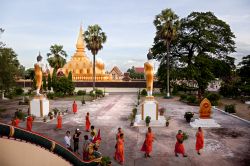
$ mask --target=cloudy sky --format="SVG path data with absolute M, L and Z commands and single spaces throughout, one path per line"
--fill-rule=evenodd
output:
M 212 11 L 218 18 L 227 22 L 236 36 L 237 52 L 231 55 L 240 60 L 242 56 L 250 54 L 250 0 L 151 0 L 83 0 L 0 0 L 0 26 L 6 30 L 1 36 L 0 40 L 5 42 L 8 46 L 13 48 L 18 55 L 18 58 L 23 65 L 28 68 L 33 66 L 39 51 L 45 56 L 49 51 L 49 47 L 53 44 L 61 44 L 69 55 L 68 60 L 70 59 L 75 50 L 75 45 L 81 21 L 86 31 L 88 25 L 99 24 L 107 35 L 108 39 L 103 48 L 98 55 L 106 64 L 106 69 L 109 70 L 116 64 L 122 71 L 126 71 L 130 66 L 142 66 L 146 59 L 146 55 L 153 42 L 155 31 L 153 24 L 154 17 L 166 8 L 172 8 L 179 17 L 184 18 L 193 11 L 197 11 L 201 12 Z M 92 59 L 91 53 L 87 51 L 87 55 Z

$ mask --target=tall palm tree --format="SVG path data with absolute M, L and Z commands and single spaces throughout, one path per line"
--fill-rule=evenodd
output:
M 95 24 L 96 25 L 92 25 L 88 26 L 87 32 L 86 30 L 84 33 L 84 37 L 86 42 L 86 46 L 91 52 L 93 56 L 93 91 L 95 91 L 95 82 L 96 78 L 95 67 L 95 56 L 99 53 L 97 52 L 103 48 L 103 45 L 106 41 L 107 37 L 105 33 L 104 33 L 99 25 Z
M 57 72 L 57 69 L 61 68 L 66 64 L 66 60 L 67 54 L 63 49 L 63 47 L 64 46 L 55 44 L 50 47 L 50 53 L 47 53 L 48 58 L 47 61 L 49 62 L 50 66 L 54 68 Z
M 167 95 L 168 99 L 170 97 L 169 82 L 169 62 L 170 50 L 170 46 L 171 42 L 175 39 L 177 35 L 177 31 L 179 27 L 179 23 L 178 16 L 170 9 L 164 9 L 160 14 L 156 15 L 156 17 L 154 21 L 154 25 L 155 25 L 157 31 L 156 34 L 156 38 L 157 38 L 163 42 L 167 49 L 167 89 Z

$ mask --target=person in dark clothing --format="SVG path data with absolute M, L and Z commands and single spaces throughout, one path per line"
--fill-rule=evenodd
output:
M 78 152 L 76 153 L 80 154 L 78 150 L 79 150 L 79 137 L 81 133 L 78 128 L 77 130 L 76 128 L 74 135 L 73 134 L 74 148 L 74 152 Z

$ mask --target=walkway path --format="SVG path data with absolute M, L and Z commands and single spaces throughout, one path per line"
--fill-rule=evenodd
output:
M 250 125 L 240 120 L 224 114 L 215 110 L 213 116 L 222 127 L 217 129 L 204 129 L 205 139 L 205 147 L 201 156 L 198 156 L 195 151 L 195 137 L 196 129 L 191 128 L 189 124 L 185 122 L 183 116 L 186 111 L 192 111 L 197 113 L 196 116 L 198 116 L 198 107 L 192 106 L 188 106 L 174 98 L 169 100 L 158 98 L 160 105 L 167 108 L 167 115 L 171 116 L 170 127 L 154 127 L 153 129 L 156 139 L 154 143 L 154 149 L 152 154 L 152 158 L 145 159 L 140 149 L 145 137 L 146 127 L 130 127 L 129 124 L 128 117 L 137 100 L 136 94 L 130 93 L 120 93 L 107 96 L 94 102 L 90 102 L 83 106 L 78 101 L 79 110 L 77 114 L 69 114 L 64 116 L 63 121 L 63 130 L 54 130 L 56 124 L 56 120 L 46 123 L 34 123 L 34 131 L 38 132 L 53 138 L 61 143 L 66 130 L 70 130 L 72 134 L 77 127 L 83 132 L 82 136 L 87 133 L 83 131 L 85 126 L 85 116 L 86 112 L 90 112 L 91 123 L 101 130 L 102 141 L 100 149 L 103 155 L 113 157 L 115 149 L 115 135 L 118 127 L 122 127 L 125 134 L 125 165 L 132 166 L 153 166 L 180 165 L 204 166 L 211 165 L 246 165 L 250 163 Z M 184 158 L 180 156 L 175 158 L 174 154 L 175 136 L 179 128 L 181 129 L 189 134 L 189 139 L 184 143 L 188 157 Z M 73 101 L 51 101 L 51 107 L 65 108 L 71 107 Z M 113 165 L 118 165 L 114 160 Z

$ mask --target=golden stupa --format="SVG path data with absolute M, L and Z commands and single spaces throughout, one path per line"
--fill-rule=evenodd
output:
M 77 41 L 76 46 L 76 51 L 69 62 L 65 64 L 63 68 L 60 70 L 67 76 L 71 70 L 72 74 L 72 76 L 73 80 L 78 81 L 84 80 L 85 81 L 92 81 L 93 79 L 93 65 L 89 58 L 86 56 L 85 49 L 85 45 L 84 41 L 83 34 L 82 26 L 80 26 L 80 30 Z M 103 62 L 99 60 L 97 60 L 96 63 L 96 70 L 95 68 L 96 74 L 96 79 L 97 81 L 112 80 L 112 78 L 110 74 L 106 74 L 105 71 L 105 66 Z

